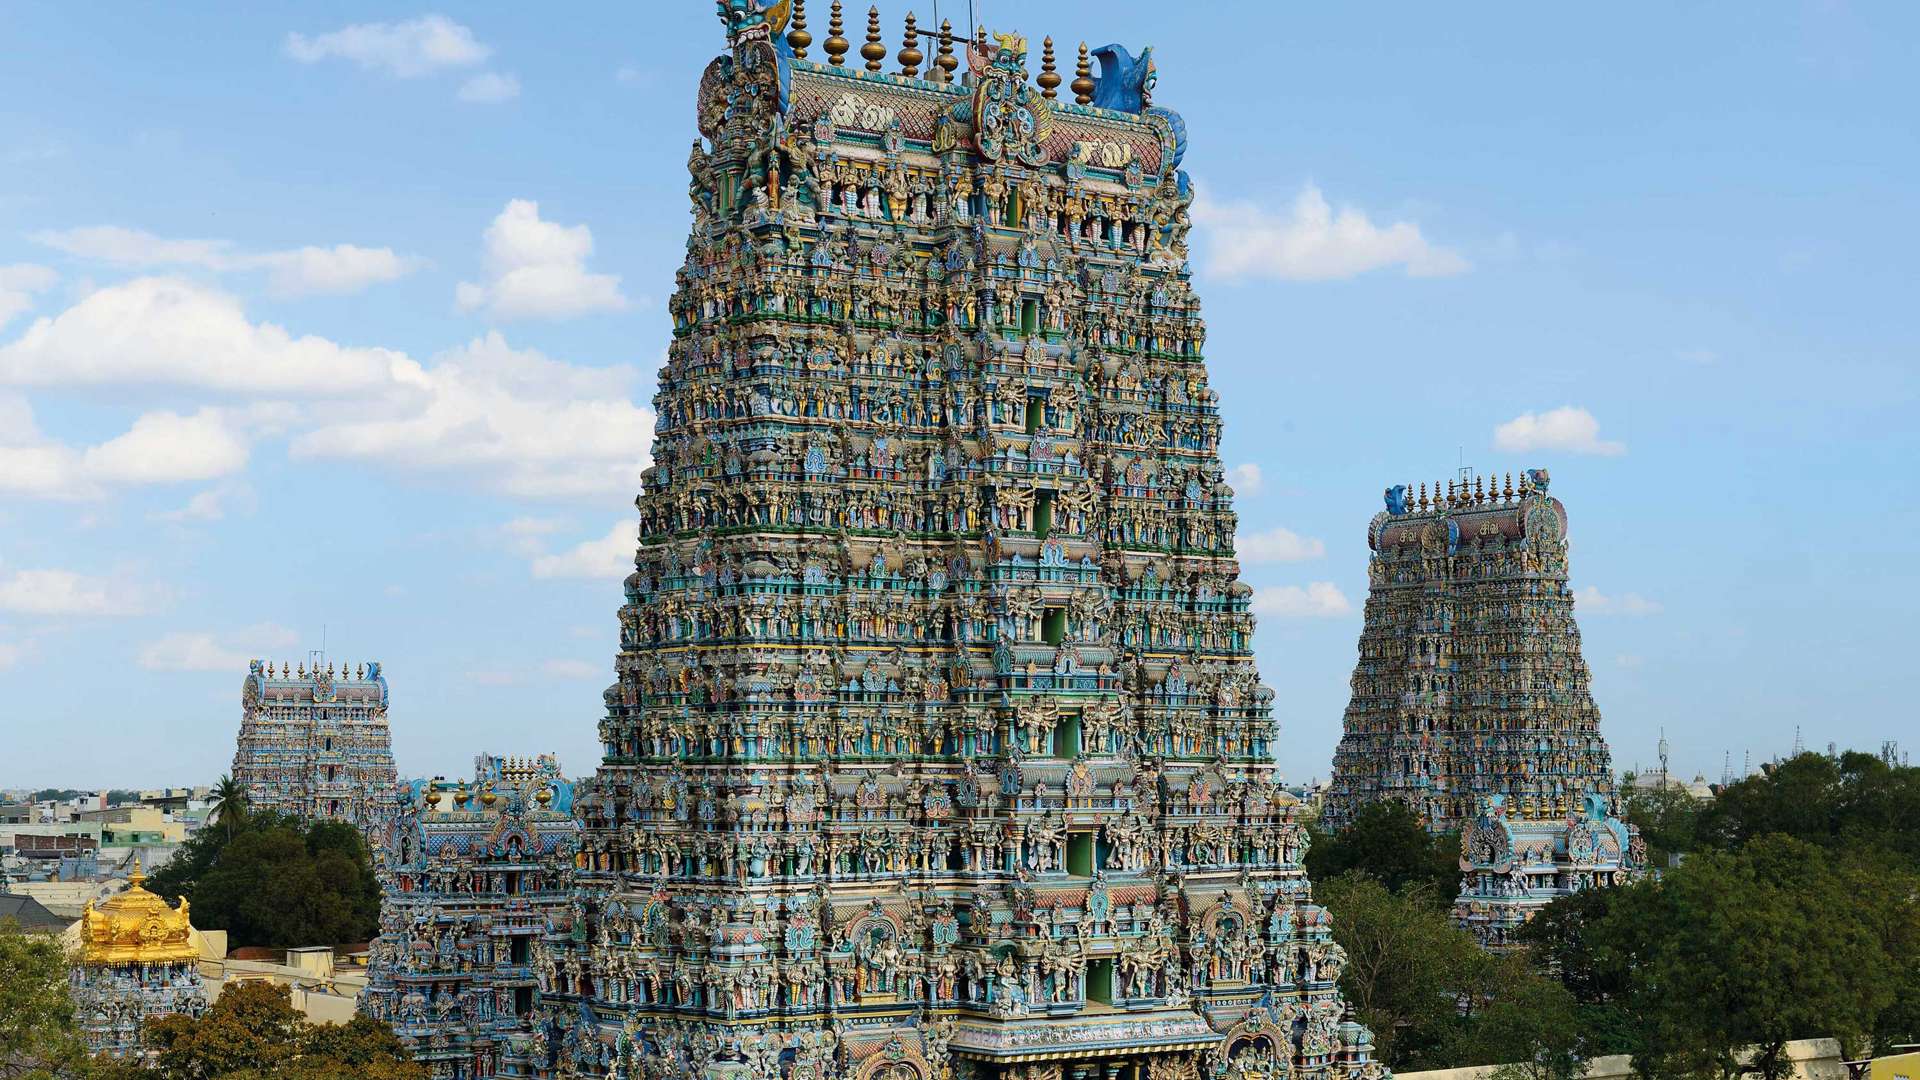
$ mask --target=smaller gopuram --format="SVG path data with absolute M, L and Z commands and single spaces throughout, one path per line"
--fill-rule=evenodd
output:
M 1462 891 L 1452 912 L 1456 924 L 1472 933 L 1482 946 L 1497 950 L 1514 946 L 1513 933 L 1547 903 L 1582 889 L 1627 883 L 1646 868 L 1645 844 L 1633 827 L 1610 815 L 1604 798 L 1589 794 L 1581 811 L 1560 820 L 1509 820 L 1504 798 L 1493 795 L 1482 813 L 1467 827 L 1462 838 Z
M 303 819 L 340 820 L 369 830 L 377 823 L 380 802 L 397 784 L 388 725 L 389 690 L 379 662 L 364 664 L 350 670 L 346 665 L 275 664 L 252 661 L 242 691 L 243 714 L 231 777 L 245 788 L 251 809 L 289 813 Z
M 549 949 L 545 942 L 567 905 L 566 878 L 572 868 L 579 828 L 572 814 L 572 788 L 552 754 L 529 758 L 477 757 L 472 781 L 420 780 L 399 787 L 396 809 L 373 833 L 376 869 L 383 891 L 380 934 L 372 948 L 368 986 L 360 1000 L 360 1012 L 389 1023 L 434 1078 L 458 1079 L 540 1075 L 528 1050 L 545 1036 L 529 1019 Z
M 1559 822 L 1581 814 L 1590 795 L 1611 801 L 1615 787 L 1581 648 L 1569 578 L 1566 508 L 1549 494 L 1549 474 L 1544 469 L 1526 471 L 1517 488 L 1510 473 L 1504 488 L 1484 478 L 1419 488 L 1391 487 L 1368 530 L 1370 586 L 1352 691 L 1322 820 L 1340 829 L 1368 802 L 1398 799 L 1417 811 L 1436 834 L 1460 830 L 1495 797 L 1514 820 Z
M 70 989 L 83 1038 L 91 1053 L 116 1058 L 136 1058 L 143 1052 L 142 1027 L 149 1020 L 173 1014 L 201 1015 L 209 1003 L 198 969 L 199 945 L 184 898 L 177 909 L 142 887 L 145 878 L 136 864 L 126 891 L 97 904 L 90 901 L 82 917 L 66 934 L 75 961 L 70 971 Z

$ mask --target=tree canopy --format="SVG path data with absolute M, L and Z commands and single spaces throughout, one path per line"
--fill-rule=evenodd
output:
M 1424 886 L 1419 895 L 1440 910 L 1448 909 L 1460 892 L 1460 841 L 1457 833 L 1431 834 L 1414 811 L 1400 802 L 1368 803 L 1346 827 L 1332 834 L 1315 829 L 1303 863 L 1312 881 L 1329 881 L 1356 869 L 1364 872 L 1394 893 L 1412 886 Z
M 190 902 L 196 927 L 228 931 L 230 947 L 258 946 L 284 948 L 363 941 L 377 933 L 380 892 L 365 842 L 354 826 L 340 822 L 304 823 L 282 814 L 236 813 L 216 827 L 202 828 L 150 881 L 147 888 L 169 899 L 185 896 Z
M 72 1000 L 69 994 L 66 961 L 57 938 L 46 934 L 22 932 L 13 920 L 0 920 L 0 1080 L 53 1080 L 81 1075 L 87 1064 L 86 1053 L 76 1027 Z
M 264 983 L 247 983 L 228 987 L 202 1018 L 171 1016 L 149 1022 L 144 1036 L 154 1054 L 152 1063 L 114 1066 L 102 1080 L 412 1080 L 426 1080 L 426 1069 L 409 1059 L 402 1044 L 387 1025 L 361 1016 L 344 1025 L 318 1025 L 307 1022 L 291 1005 L 287 988 Z

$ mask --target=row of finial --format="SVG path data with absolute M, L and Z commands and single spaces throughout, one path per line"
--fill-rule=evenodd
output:
M 1463 480 L 1446 482 L 1444 489 L 1439 481 L 1435 481 L 1430 497 L 1426 483 L 1419 484 L 1417 498 L 1412 485 L 1407 486 L 1409 510 L 1430 511 L 1471 508 L 1489 505 L 1511 504 L 1526 494 L 1532 482 L 1523 476 L 1517 488 L 1511 472 L 1506 475 L 1504 490 L 1501 489 L 1499 476 L 1494 476 L 1491 488 L 1483 477 L 1475 477 L 1471 485 Z
M 956 40 L 950 20 L 943 20 L 937 35 L 938 49 L 926 77 L 937 84 L 950 84 L 960 63 L 953 48 Z M 914 13 L 906 15 L 903 45 L 897 57 L 902 77 L 920 78 L 921 65 L 927 58 L 920 46 L 920 33 Z M 830 66 L 843 67 L 852 45 L 844 32 L 842 0 L 831 0 L 829 35 L 823 44 Z M 878 6 L 869 9 L 866 41 L 859 49 L 867 73 L 882 73 L 887 54 L 881 30 Z M 806 60 L 814 38 L 806 28 L 805 0 L 793 0 L 790 28 L 785 38 L 798 59 Z M 1078 105 L 1091 105 L 1095 89 L 1088 45 L 1081 42 L 1074 78 L 1069 85 Z M 1047 99 L 1055 99 L 1064 80 L 1057 68 L 1054 39 L 1044 38 L 1041 72 L 1036 81 Z M 987 31 L 983 25 L 977 28 L 974 44 L 983 53 L 987 47 Z
M 494 806 L 498 798 L 491 785 L 483 784 L 475 791 L 471 791 L 463 780 L 453 794 L 452 809 L 468 805 L 476 798 L 487 808 Z M 437 810 L 442 797 L 442 789 L 433 784 L 428 784 L 424 797 L 430 809 Z M 543 808 L 551 803 L 554 797 L 551 787 L 542 785 L 534 794 L 535 799 Z
M 305 663 L 294 666 L 282 661 L 278 666 L 277 677 L 284 678 L 294 676 L 302 678 L 324 674 L 317 661 L 310 671 Z M 357 666 L 339 665 L 338 674 L 342 677 L 350 677 L 364 680 L 367 666 L 363 663 Z M 270 661 L 265 664 L 264 673 L 267 677 L 276 677 L 275 664 Z M 336 672 L 335 664 L 329 662 L 324 670 L 325 675 L 334 676 Z

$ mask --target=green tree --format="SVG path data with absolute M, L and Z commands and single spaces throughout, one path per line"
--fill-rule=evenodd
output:
M 365 842 L 356 829 L 341 822 L 304 823 L 284 814 L 253 812 L 235 819 L 231 836 L 223 829 L 202 829 L 148 882 L 150 890 L 169 899 L 184 897 L 192 901 L 195 924 L 203 929 L 227 930 L 231 947 L 260 946 L 278 948 L 363 941 L 377 933 L 380 891 Z
M 1885 903 L 1860 867 L 1833 864 L 1819 848 L 1788 837 L 1771 835 L 1732 853 L 1703 853 L 1656 881 L 1617 891 L 1604 917 L 1589 929 L 1602 967 L 1612 963 L 1627 972 L 1626 1006 L 1633 1023 L 1635 1068 L 1644 1076 L 1737 1078 L 1750 1073 L 1771 1080 L 1791 1074 L 1784 1046 L 1794 1039 L 1833 1035 L 1851 1050 L 1863 1050 L 1894 1001 L 1894 957 L 1884 936 Z
M 86 1051 L 76 1028 L 73 1004 L 68 991 L 67 966 L 58 939 L 49 935 L 23 932 L 12 919 L 0 921 L 0 1080 L 62 1080 L 84 1076 L 87 1065 Z
M 1348 955 L 1339 985 L 1360 1021 L 1374 1031 L 1377 1056 L 1395 1070 L 1459 1064 L 1442 1060 L 1437 1052 L 1457 1038 L 1458 1007 L 1456 994 L 1462 972 L 1478 951 L 1470 936 L 1454 927 L 1437 908 L 1424 886 L 1416 885 L 1397 893 L 1363 872 L 1353 871 L 1318 883 L 1317 898 L 1332 912 L 1334 936 Z
M 1669 788 L 1653 789 L 1634 789 L 1630 774 L 1623 788 L 1619 816 L 1637 828 L 1647 845 L 1650 864 L 1655 869 L 1669 866 L 1673 856 L 1688 854 L 1700 848 L 1700 823 L 1707 804 L 1686 791 Z
M 310 1024 L 291 1006 L 287 988 L 262 983 L 248 983 L 228 988 L 202 1018 L 166 1017 L 148 1023 L 145 1039 L 154 1054 L 151 1064 L 126 1069 L 117 1080 L 409 1080 L 424 1080 L 427 1070 L 408 1059 L 402 1045 L 387 1026 L 361 1016 L 341 1026 Z
M 1705 844 L 1729 851 L 1766 835 L 1781 834 L 1833 850 L 1845 848 L 1878 848 L 1900 858 L 1910 868 L 1920 869 L 1920 768 L 1890 765 L 1876 755 L 1848 752 L 1837 760 L 1811 752 L 1765 768 L 1760 773 L 1723 788 L 1701 815 L 1700 836 Z
M 1460 843 L 1458 833 L 1430 834 L 1417 814 L 1403 803 L 1388 801 L 1366 804 L 1346 827 L 1332 834 L 1314 830 L 1304 862 L 1311 880 L 1328 881 L 1354 870 L 1362 871 L 1379 881 L 1391 892 L 1398 892 L 1410 886 L 1424 886 L 1422 894 L 1436 909 L 1448 909 L 1459 894 L 1461 872 L 1459 868 Z
M 219 824 L 230 840 L 235 829 L 244 823 L 249 809 L 249 801 L 245 787 L 229 775 L 221 775 L 212 792 L 212 803 L 208 822 Z

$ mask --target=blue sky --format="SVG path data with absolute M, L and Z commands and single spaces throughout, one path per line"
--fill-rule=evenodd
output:
M 301 659 L 324 640 L 334 659 L 385 661 L 402 771 L 455 774 L 478 753 L 558 752 L 570 772 L 590 770 L 656 370 L 668 337 L 662 302 L 684 245 L 692 89 L 722 38 L 708 4 L 424 9 L 370 4 L 8 5 L 0 119 L 0 786 L 206 782 L 229 763 L 246 657 Z M 1291 779 L 1325 776 L 1338 733 L 1365 591 L 1365 526 L 1386 484 L 1546 465 L 1570 511 L 1581 625 L 1616 763 L 1648 762 L 1662 727 L 1689 772 L 1785 751 L 1800 725 L 1809 744 L 1872 746 L 1912 731 L 1916 427 L 1919 11 L 1906 4 L 1652 5 L 1587 13 L 1514 5 L 989 2 L 982 18 L 1064 43 L 1156 45 L 1160 103 L 1184 113 L 1193 138 L 1186 165 L 1203 191 L 1195 253 L 1251 582 L 1260 590 L 1258 649 L 1284 725 L 1281 761 Z

